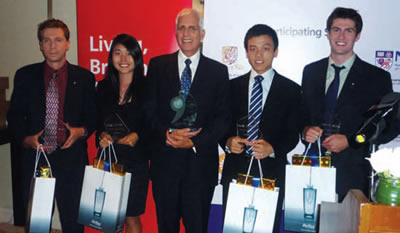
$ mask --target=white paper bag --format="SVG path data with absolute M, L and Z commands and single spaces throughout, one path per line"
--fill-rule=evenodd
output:
M 300 232 L 316 232 L 316 227 L 318 216 L 318 212 L 317 208 L 321 201 L 326 201 L 335 202 L 336 198 L 335 187 L 336 189 L 336 168 L 314 167 L 286 165 L 285 195 L 284 226 L 285 230 Z
M 81 197 L 78 221 L 81 224 L 97 229 L 101 231 L 110 233 L 113 232 L 122 232 L 124 224 L 129 192 L 131 177 L 131 173 L 127 173 L 123 176 L 106 171 L 90 166 L 86 166 L 85 171 Z
M 26 232 L 32 233 L 45 232 L 50 232 L 52 216 L 52 212 L 54 203 L 54 197 L 55 185 L 56 179 L 53 177 L 51 169 L 50 164 L 44 151 L 40 145 L 37 150 L 36 157 L 34 173 L 31 185 L 29 200 L 28 205 L 27 217 Z M 41 154 L 43 155 L 46 160 L 50 170 L 50 176 L 47 178 L 37 177 L 37 172 L 39 161 Z
M 273 231 L 274 222 L 279 192 L 279 188 L 275 188 L 274 191 L 238 184 L 234 182 L 230 183 L 227 202 L 223 231 L 225 233 L 240 233 L 247 232 L 268 233 Z M 262 180 L 262 174 L 261 165 L 258 159 L 259 168 L 261 176 L 260 180 Z M 248 177 L 254 156 L 252 157 L 247 175 Z

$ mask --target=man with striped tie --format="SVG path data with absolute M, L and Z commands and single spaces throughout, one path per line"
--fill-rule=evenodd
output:
M 278 54 L 278 40 L 276 32 L 270 27 L 266 25 L 258 24 L 248 30 L 244 41 L 247 57 L 252 68 L 249 72 L 230 81 L 230 90 L 232 121 L 229 133 L 226 137 L 226 145 L 225 149 L 227 153 L 224 164 L 222 179 L 225 210 L 229 185 L 232 179 L 236 179 L 238 173 L 246 173 L 252 156 L 260 161 L 264 178 L 276 179 L 276 186 L 280 187 L 280 192 L 274 226 L 274 232 L 278 232 L 284 192 L 286 156 L 297 144 L 299 137 L 297 130 L 297 119 L 300 101 L 300 86 L 277 73 L 272 67 L 273 60 Z M 237 123 L 247 122 L 247 133 L 238 135 Z M 260 176 L 257 162 L 253 162 L 250 172 L 252 176 Z

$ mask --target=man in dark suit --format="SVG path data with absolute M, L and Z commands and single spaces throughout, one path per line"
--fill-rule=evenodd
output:
M 35 164 L 35 158 L 36 150 L 41 146 L 45 149 L 54 175 L 56 179 L 55 195 L 60 215 L 62 231 L 72 233 L 83 232 L 83 226 L 77 223 L 80 195 L 85 166 L 88 162 L 86 138 L 93 132 L 95 125 L 95 80 L 93 74 L 83 68 L 67 63 L 66 54 L 70 46 L 68 27 L 61 20 L 49 19 L 38 25 L 38 36 L 40 48 L 45 58 L 45 62 L 33 64 L 23 67 L 17 71 L 14 80 L 14 87 L 7 119 L 9 124 L 9 128 L 16 143 L 23 147 L 23 166 L 24 203 L 26 208 L 28 203 L 30 184 Z
M 299 85 L 277 73 L 272 67 L 273 60 L 278 54 L 278 38 L 276 33 L 270 26 L 258 24 L 248 30 L 245 37 L 244 44 L 248 60 L 252 67 L 251 71 L 230 81 L 231 110 L 233 119 L 227 139 L 226 146 L 227 154 L 225 158 L 222 177 L 224 210 L 225 210 L 230 181 L 237 178 L 238 173 L 247 173 L 251 156 L 261 161 L 263 178 L 276 179 L 276 186 L 280 188 L 279 199 L 275 218 L 274 231 L 278 233 L 284 192 L 286 156 L 298 143 L 299 137 L 297 122 L 300 102 L 300 89 Z M 249 139 L 252 125 L 248 127 L 248 135 L 247 139 L 242 135 L 237 135 L 237 122 L 244 119 L 248 116 L 248 123 L 255 121 L 256 128 L 260 131 L 258 137 Z M 249 174 L 260 177 L 258 162 L 254 161 Z M 260 100 L 260 111 L 254 113 L 252 109 L 256 108 L 253 100 Z M 257 97 L 257 81 L 261 84 L 261 96 Z
M 218 178 L 218 142 L 225 133 L 230 118 L 229 113 L 229 81 L 227 67 L 202 55 L 199 50 L 205 34 L 201 17 L 197 11 L 190 9 L 183 9 L 176 18 L 176 39 L 179 46 L 179 51 L 172 54 L 164 55 L 151 59 L 148 71 L 148 97 L 146 106 L 152 123 L 152 137 L 150 141 L 153 150 L 151 160 L 151 174 L 153 193 L 156 206 L 159 233 L 179 233 L 179 222 L 182 217 L 186 232 L 193 233 L 203 233 L 207 231 L 209 211 L 214 189 Z M 182 127 L 175 127 L 171 122 L 175 115 L 173 103 L 177 98 L 186 101 L 187 109 L 195 101 L 197 115 L 194 124 L 182 124 Z
M 306 142 L 315 142 L 318 137 L 322 137 L 322 145 L 332 156 L 332 164 L 336 169 L 336 188 L 340 202 L 350 189 L 361 189 L 368 197 L 368 178 L 370 170 L 369 162 L 365 159 L 369 154 L 369 143 L 357 145 L 354 140 L 355 134 L 367 118 L 364 114 L 372 105 L 379 103 L 382 97 L 392 91 L 392 84 L 390 74 L 385 71 L 363 61 L 355 54 L 353 48 L 355 43 L 359 40 L 362 27 L 362 19 L 356 10 L 338 7 L 332 12 L 327 21 L 327 29 L 331 52 L 329 57 L 310 64 L 304 68 L 302 82 L 303 94 L 304 126 L 303 135 Z

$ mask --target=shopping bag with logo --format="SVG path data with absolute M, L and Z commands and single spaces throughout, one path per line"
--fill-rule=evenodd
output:
M 229 189 L 224 223 L 223 232 L 226 233 L 240 233 L 244 232 L 248 233 L 255 232 L 263 233 L 272 232 L 279 193 L 279 188 L 274 187 L 274 181 L 263 178 L 260 160 L 257 160 L 260 172 L 260 178 L 257 178 L 249 176 L 254 156 L 251 159 L 247 174 L 244 176 L 239 176 L 238 181 L 229 184 Z
M 108 149 L 103 149 L 99 157 L 92 166 L 86 166 L 81 196 L 78 220 L 79 223 L 99 230 L 105 232 L 111 233 L 118 232 L 122 232 L 124 224 L 129 192 L 131 177 L 131 173 L 125 172 L 121 170 L 117 170 L 118 166 L 117 158 L 112 144 L 106 148 Z M 112 163 L 112 156 L 114 157 L 116 163 Z
M 336 187 L 336 168 L 328 166 L 326 166 L 329 159 L 324 156 L 321 156 L 320 141 L 318 137 L 318 142 L 319 154 L 317 159 L 306 156 L 311 146 L 311 142 L 308 146 L 304 156 L 301 157 L 301 162 L 295 162 L 291 165 L 286 165 L 285 196 L 284 226 L 285 230 L 299 232 L 316 232 L 318 213 L 318 206 L 323 201 L 336 202 L 336 195 L 335 191 Z M 295 158 L 299 159 L 300 157 Z
M 51 167 L 46 154 L 43 148 L 40 144 L 37 149 L 36 155 L 34 172 L 30 190 L 30 194 L 29 198 L 27 216 L 26 232 L 32 233 L 41 232 L 50 232 L 51 223 L 52 217 L 52 213 L 54 202 L 54 197 L 55 185 L 56 179 L 53 177 Z M 47 166 L 41 166 L 40 169 L 38 168 L 41 155 L 42 155 L 47 163 Z

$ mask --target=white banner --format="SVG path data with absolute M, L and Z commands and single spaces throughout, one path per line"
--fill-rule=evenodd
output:
M 267 24 L 276 30 L 279 38 L 279 52 L 278 57 L 274 59 L 273 67 L 281 74 L 300 84 L 304 65 L 328 56 L 330 52 L 330 48 L 325 31 L 327 18 L 336 7 L 350 7 L 359 11 L 364 23 L 360 39 L 355 45 L 355 51 L 363 60 L 380 67 L 390 72 L 392 76 L 394 91 L 400 92 L 400 39 L 400 33 L 398 26 L 400 19 L 398 12 L 400 8 L 400 1 L 396 0 L 370 1 L 360 0 L 338 0 L 330 1 L 310 0 L 306 1 L 290 0 L 215 0 L 205 1 L 205 24 L 206 34 L 203 46 L 204 54 L 227 65 L 229 69 L 230 77 L 233 78 L 250 71 L 250 66 L 247 60 L 244 45 L 244 36 L 248 29 L 255 24 Z M 384 146 L 393 146 L 400 144 L 400 139 L 398 138 Z

